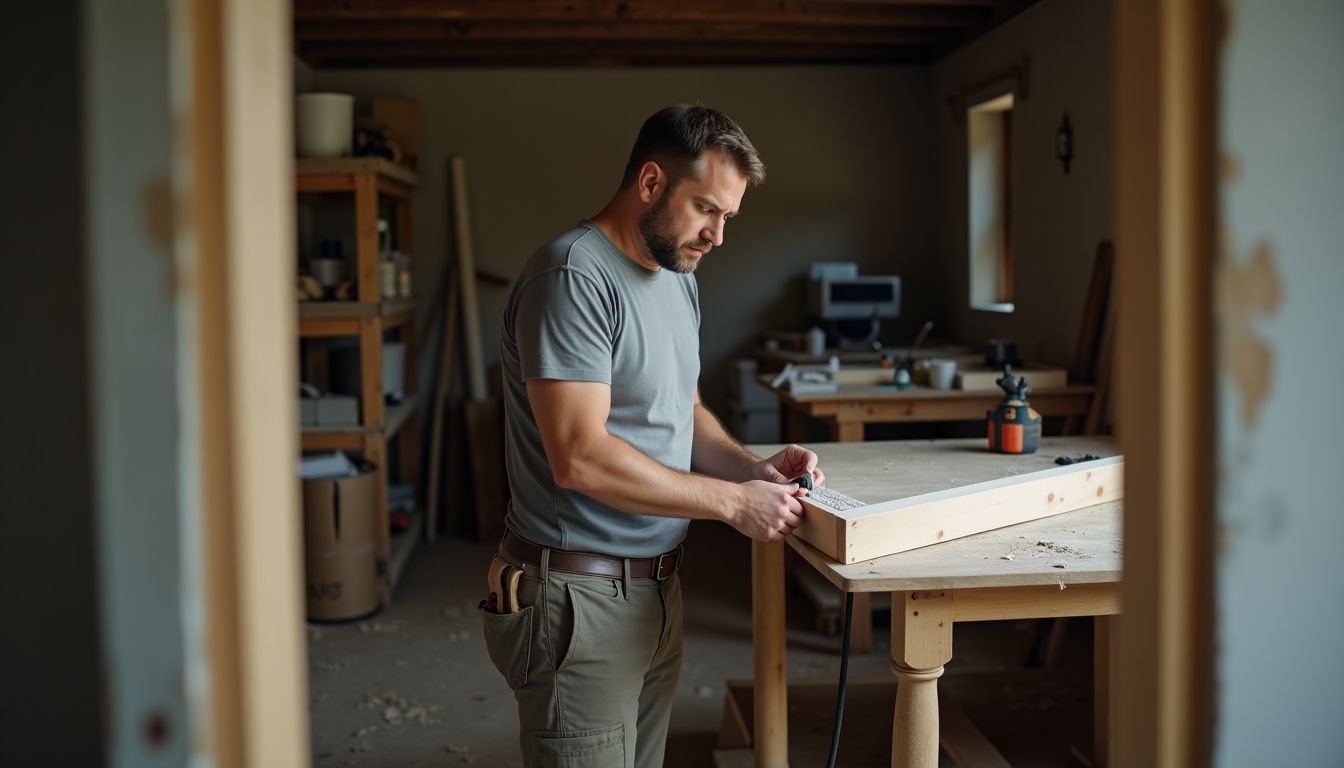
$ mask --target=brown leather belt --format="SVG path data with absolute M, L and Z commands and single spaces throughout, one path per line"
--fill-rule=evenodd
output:
M 620 579 L 625 576 L 625 563 L 629 562 L 629 578 L 653 578 L 660 581 L 667 579 L 677 571 L 683 556 L 683 547 L 674 550 L 654 557 L 624 559 L 588 553 L 551 549 L 548 564 L 548 569 L 572 573 L 607 577 Z M 541 562 L 543 547 L 518 536 L 511 531 L 507 531 L 501 543 L 501 550 L 524 563 L 539 567 Z

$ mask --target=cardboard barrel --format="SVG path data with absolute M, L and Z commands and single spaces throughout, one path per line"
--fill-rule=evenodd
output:
M 380 604 L 376 566 L 376 527 L 375 504 L 377 486 L 372 468 L 364 466 L 358 476 L 303 480 L 306 601 L 308 619 L 321 621 L 344 620 L 362 617 L 376 611 Z

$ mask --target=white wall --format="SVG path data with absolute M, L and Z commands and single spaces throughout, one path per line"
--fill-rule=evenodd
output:
M 1046 0 L 1019 14 L 986 36 L 938 62 L 934 69 L 933 113 L 937 157 L 936 176 L 938 227 L 937 318 L 942 333 L 974 346 L 996 337 L 1014 339 L 1025 356 L 1063 365 L 1071 363 L 1093 259 L 1098 242 L 1111 237 L 1111 3 L 1107 0 Z M 946 100 L 967 85 L 978 83 L 1006 69 L 1025 54 L 1030 59 L 1029 97 L 1015 102 L 1012 121 L 1012 240 L 1015 312 L 1008 315 L 969 309 L 966 120 L 954 120 Z M 1055 154 L 1056 131 L 1066 111 L 1075 130 L 1075 151 L 1070 171 L 1066 176 Z
M 805 330 L 800 277 L 814 260 L 854 259 L 865 273 L 898 273 L 905 279 L 906 313 L 891 329 L 903 339 L 933 310 L 934 201 L 929 192 L 932 172 L 928 69 L 829 67 L 562 70 L 558 69 L 316 71 L 312 88 L 418 99 L 423 122 L 421 185 L 415 196 L 414 247 L 415 296 L 425 304 L 434 295 L 451 239 L 445 193 L 447 156 L 458 153 L 466 158 L 477 265 L 512 279 L 535 247 L 600 209 L 614 192 L 639 126 L 648 115 L 675 101 L 698 101 L 722 109 L 741 124 L 760 151 L 769 171 L 765 185 L 746 194 L 739 217 L 727 228 L 725 243 L 698 270 L 703 310 L 701 388 L 712 407 L 723 404 L 727 361 L 746 350 L 764 328 Z M 499 322 L 508 290 L 480 284 L 480 313 L 488 360 L 497 359 Z M 426 349 L 437 349 L 437 338 L 424 336 Z
M 1220 61 L 1220 142 L 1224 157 L 1220 209 L 1223 243 L 1216 283 L 1218 314 L 1218 432 L 1216 564 L 1216 699 L 1215 764 L 1227 766 L 1339 765 L 1344 749 L 1344 664 L 1339 661 L 1344 609 L 1339 593 L 1344 581 L 1344 508 L 1338 486 L 1344 418 L 1339 389 L 1344 367 L 1335 336 L 1344 325 L 1344 256 L 1340 255 L 1344 237 L 1344 156 L 1339 149 L 1339 130 L 1344 121 L 1344 53 L 1337 43 L 1344 30 L 1344 7 L 1336 2 L 1296 0 L 1284 3 L 1226 3 L 1230 31 Z

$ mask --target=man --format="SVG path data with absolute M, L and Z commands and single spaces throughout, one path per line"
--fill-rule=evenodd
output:
M 690 519 L 720 519 L 756 541 L 780 541 L 801 524 L 800 486 L 789 481 L 805 473 L 822 482 L 815 454 L 794 445 L 763 461 L 731 439 L 698 396 L 700 316 L 694 270 L 711 249 L 723 244 L 725 222 L 736 214 L 748 184 L 759 184 L 766 173 L 754 147 L 732 119 L 706 106 L 676 105 L 649 117 L 639 134 L 619 189 L 603 211 L 544 246 L 529 259 L 516 283 L 505 313 L 501 343 L 506 413 L 506 456 L 512 494 L 505 537 L 491 572 L 496 603 L 484 612 L 487 648 L 518 699 L 523 757 L 527 765 L 643 768 L 660 765 L 681 663 L 680 547 Z M 511 567 L 522 570 L 515 599 L 507 575 Z

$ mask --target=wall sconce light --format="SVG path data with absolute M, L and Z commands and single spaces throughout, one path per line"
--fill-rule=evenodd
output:
M 1065 113 L 1056 134 L 1056 154 L 1062 164 L 1065 174 L 1069 173 L 1073 151 L 1073 130 L 1068 113 Z

